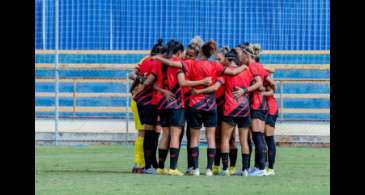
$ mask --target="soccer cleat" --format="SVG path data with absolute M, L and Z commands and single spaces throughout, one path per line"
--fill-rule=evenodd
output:
M 135 165 L 134 165 L 132 169 L 132 173 L 135 174 L 139 174 L 144 172 L 144 168 L 139 167 Z
M 200 176 L 200 172 L 199 168 L 195 168 L 197 169 L 193 169 L 192 174 L 194 176 Z
M 269 176 L 274 176 L 275 174 L 275 173 L 274 169 L 267 168 L 266 170 L 266 174 L 264 175 Z
M 229 167 L 229 171 L 230 175 L 237 175 L 236 167 Z
M 254 170 L 248 173 L 248 176 L 265 176 L 266 172 L 265 170 L 261 170 L 257 168 L 254 169 Z
M 167 175 L 168 173 L 168 169 L 164 168 L 163 169 L 159 168 L 156 170 L 156 174 L 159 175 Z
M 169 169 L 168 171 L 168 175 L 175 176 L 183 176 L 184 174 L 177 169 Z
M 248 176 L 248 172 L 246 169 L 242 171 L 240 171 L 240 176 Z
M 220 171 L 220 166 L 218 166 L 214 165 L 213 168 L 213 173 L 214 175 L 218 175 Z
M 211 169 L 207 169 L 206 172 L 206 176 L 213 176 L 213 173 Z
M 185 175 L 193 175 L 193 167 L 190 167 L 186 170 Z
M 230 173 L 228 169 L 227 170 L 223 170 L 219 175 L 220 176 L 230 176 Z
M 150 174 L 155 175 L 156 173 L 156 169 L 152 167 L 151 168 L 145 169 L 144 172 L 146 174 Z

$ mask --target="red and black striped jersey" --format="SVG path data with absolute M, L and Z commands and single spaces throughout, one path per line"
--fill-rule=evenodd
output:
M 237 90 L 236 88 L 248 88 L 253 80 L 253 76 L 250 71 L 249 69 L 250 68 L 246 69 L 242 72 L 234 76 L 224 76 L 224 81 L 225 91 L 224 95 L 225 99 L 224 108 L 224 116 L 239 117 L 245 117 L 249 115 L 250 113 L 250 106 L 249 99 L 248 95 L 243 95 L 237 98 L 234 97 L 233 92 Z
M 156 84 L 160 87 L 173 93 L 175 97 L 174 101 L 170 101 L 164 96 L 159 92 L 157 97 L 159 98 L 158 101 L 157 106 L 159 110 L 166 109 L 177 109 L 184 108 L 184 98 L 183 89 L 179 84 L 177 77 L 177 75 L 180 71 L 180 68 L 177 68 L 169 66 L 163 64 L 160 66 L 155 67 L 157 68 L 152 69 L 152 74 L 154 74 L 157 78 Z M 175 57 L 171 58 L 170 59 L 170 60 L 175 61 L 180 61 L 180 59 Z

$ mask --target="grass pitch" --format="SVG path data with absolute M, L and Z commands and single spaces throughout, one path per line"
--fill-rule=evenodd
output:
M 130 174 L 133 161 L 134 151 L 133 146 L 96 146 L 74 147 L 48 147 L 42 146 L 35 148 L 36 171 L 35 176 L 36 181 L 35 186 L 37 195 L 71 194 L 69 195 L 89 194 L 101 194 L 106 195 L 123 194 L 134 195 L 195 194 L 254 195 L 258 194 L 279 195 L 321 195 L 330 194 L 330 150 L 326 148 L 299 148 L 277 147 L 277 153 L 275 169 L 277 175 L 268 177 L 241 177 L 237 176 L 225 177 L 219 176 L 207 177 L 203 175 L 199 177 L 187 176 L 178 177 L 168 176 L 138 175 Z M 186 170 L 186 152 L 185 147 L 181 150 L 178 167 L 182 171 Z M 200 169 L 204 174 L 206 163 L 206 149 L 201 147 L 200 158 Z M 237 161 L 237 168 L 241 167 L 241 156 L 239 155 Z M 169 168 L 169 159 L 165 165 Z

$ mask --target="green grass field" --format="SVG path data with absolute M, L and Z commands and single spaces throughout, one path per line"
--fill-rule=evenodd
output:
M 219 176 L 207 177 L 203 175 L 199 177 L 186 176 L 178 177 L 169 176 L 135 175 L 129 173 L 133 163 L 133 146 L 98 146 L 76 147 L 48 147 L 42 146 L 35 148 L 36 156 L 36 163 L 35 186 L 37 195 L 68 194 L 72 195 L 85 194 L 134 194 L 149 195 L 156 194 L 160 195 L 167 194 L 202 194 L 247 195 L 265 194 L 272 195 L 319 195 L 330 194 L 330 150 L 326 148 L 299 148 L 277 147 L 276 175 L 268 177 L 241 177 L 237 176 L 225 177 Z M 184 171 L 186 167 L 186 149 L 181 151 L 179 162 L 179 169 Z M 206 148 L 200 151 L 200 163 L 202 173 L 206 164 Z M 242 166 L 240 155 L 238 159 L 238 167 Z M 165 164 L 168 168 L 169 161 Z

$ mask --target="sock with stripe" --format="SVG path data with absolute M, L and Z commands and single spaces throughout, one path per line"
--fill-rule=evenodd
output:
M 212 169 L 212 168 L 214 161 L 216 153 L 216 149 L 214 148 L 208 148 L 207 151 L 207 161 L 208 159 L 207 165 L 207 169 L 213 170 Z

